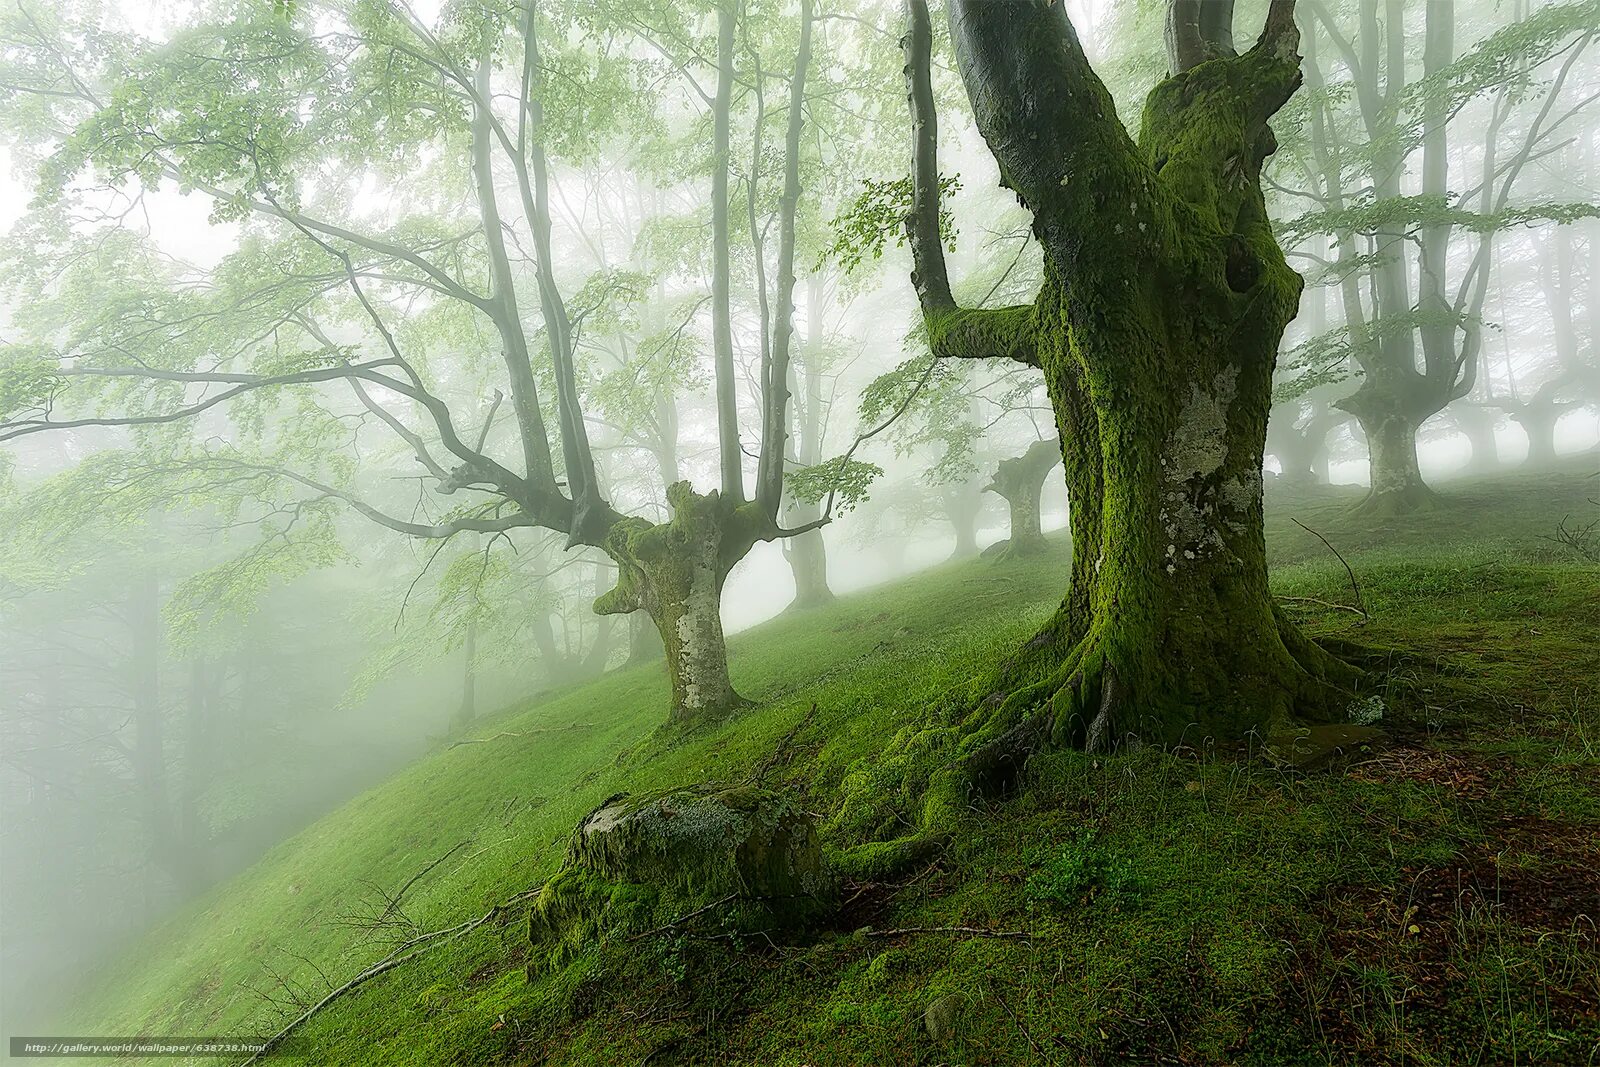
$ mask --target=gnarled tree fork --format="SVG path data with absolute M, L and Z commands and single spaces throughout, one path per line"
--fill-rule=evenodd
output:
M 1303 280 L 1286 264 L 1267 216 L 1258 175 L 1276 143 L 1267 122 L 1301 84 L 1293 0 L 1274 0 L 1255 46 L 1234 54 L 1230 4 L 1172 3 L 1167 24 L 1171 75 L 1149 93 L 1137 140 L 1122 126 L 1060 3 L 1047 0 L 947 0 L 951 37 L 976 123 L 999 166 L 1002 182 L 1029 209 L 1044 256 L 1045 281 L 1032 305 L 993 309 L 959 308 L 952 296 L 938 235 L 939 190 L 930 66 L 931 30 L 925 0 L 908 0 L 907 75 L 914 130 L 913 205 L 906 224 L 915 263 L 913 281 L 934 350 L 941 357 L 1017 359 L 1041 368 L 1058 421 L 1070 499 L 1073 558 L 1069 591 L 1055 617 L 976 688 L 958 741 L 969 777 L 990 774 L 1045 738 L 1097 750 L 1131 737 L 1153 742 L 1220 740 L 1338 715 L 1347 704 L 1355 672 L 1308 640 L 1275 608 L 1268 589 L 1262 518 L 1262 459 L 1279 339 L 1296 311 Z

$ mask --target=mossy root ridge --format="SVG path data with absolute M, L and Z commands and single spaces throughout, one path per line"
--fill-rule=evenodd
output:
M 1016 791 L 1034 754 L 1052 748 L 1072 748 L 1094 753 L 1146 743 L 1193 746 L 1286 734 L 1305 723 L 1342 721 L 1359 687 L 1362 670 L 1309 639 L 1274 606 L 1269 640 L 1241 646 L 1208 672 L 1195 672 L 1193 662 L 1163 663 L 1158 649 L 1126 645 L 1108 628 L 1096 628 L 1074 641 L 1068 604 L 998 668 L 932 707 L 921 725 L 901 730 L 869 766 L 860 766 L 844 779 L 844 801 L 828 828 L 833 836 L 868 840 L 835 856 L 834 864 L 844 877 L 858 882 L 883 880 L 927 860 L 969 828 L 981 801 Z M 1203 675 L 1215 696 L 1194 705 L 1196 675 Z M 1218 633 L 1218 643 L 1239 642 L 1237 633 Z M 1220 736 L 1215 728 L 1220 722 L 1231 728 Z M 896 801 L 886 811 L 882 797 Z

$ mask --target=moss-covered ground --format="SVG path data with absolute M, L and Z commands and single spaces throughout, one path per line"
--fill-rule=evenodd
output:
M 1247 743 L 1089 757 L 1063 751 L 1036 757 L 1015 796 L 988 802 L 948 850 L 885 882 L 846 885 L 842 915 L 826 928 L 763 937 L 723 929 L 715 909 L 642 939 L 593 947 L 566 967 L 528 980 L 525 900 L 467 935 L 380 977 L 312 1019 L 285 1053 L 315 1065 L 752 1063 L 757 1064 L 1590 1064 L 1600 1060 L 1600 566 L 1549 540 L 1561 518 L 1600 511 L 1593 467 L 1443 485 L 1441 510 L 1376 526 L 1349 516 L 1350 492 L 1268 496 L 1275 589 L 1312 633 L 1361 652 L 1386 706 L 1384 738 L 1310 767 L 1281 766 Z M 446 746 L 274 849 L 253 868 L 198 900 L 88 985 L 61 1033 L 262 1034 L 413 932 L 450 926 L 524 893 L 555 871 L 572 826 L 606 796 L 711 779 L 791 787 L 826 821 L 835 813 L 845 776 L 871 783 L 874 753 L 936 698 L 1024 640 L 1058 602 L 1068 564 L 1063 544 L 1054 555 L 1019 564 L 959 563 L 766 625 L 731 640 L 734 685 L 758 704 L 724 725 L 686 736 L 662 736 L 667 685 L 658 665 L 624 671 L 479 724 L 480 743 Z M 1294 519 L 1325 536 L 1352 565 L 1370 621 L 1331 605 L 1355 603 L 1344 566 Z M 866 792 L 889 820 L 908 803 L 886 779 Z M 829 848 L 856 844 L 834 819 Z

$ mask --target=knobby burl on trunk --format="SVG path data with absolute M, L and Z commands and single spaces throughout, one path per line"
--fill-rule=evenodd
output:
M 1159 742 L 1229 739 L 1343 711 L 1355 673 L 1303 637 L 1274 606 L 1268 590 L 1262 519 L 1262 458 L 1278 343 L 1296 308 L 1303 281 L 1285 262 L 1266 213 L 1258 175 L 1276 144 L 1267 123 L 1301 81 L 1292 3 L 1274 2 L 1257 45 L 1235 56 L 1229 28 L 1197 20 L 1198 3 L 1173 2 L 1169 30 L 1174 73 L 1149 94 L 1137 141 L 1127 134 L 1060 5 L 1039 0 L 947 0 L 952 39 L 977 125 L 999 165 L 1002 181 L 1030 209 L 1045 261 L 1044 285 L 1030 306 L 963 310 L 953 300 L 939 244 L 935 115 L 929 74 L 931 35 L 925 0 L 908 0 L 907 75 L 914 126 L 913 203 L 906 225 L 916 264 L 914 282 L 935 351 L 939 356 L 1013 358 L 1041 368 L 1057 418 L 1070 497 L 1073 552 L 1071 586 L 1060 609 L 1038 634 L 975 686 L 943 738 L 923 738 L 917 746 L 954 749 L 930 780 L 922 825 L 936 828 L 973 782 L 1007 775 L 1022 755 L 1046 739 L 1096 749 L 1130 737 Z

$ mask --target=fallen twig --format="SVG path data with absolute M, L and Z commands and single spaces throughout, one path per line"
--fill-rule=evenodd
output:
M 445 853 L 429 863 L 411 877 L 389 900 L 379 919 L 386 919 L 397 910 L 404 896 L 414 884 L 449 857 L 469 843 L 470 839 L 458 843 Z
M 469 933 L 516 904 L 536 896 L 542 889 L 542 885 L 519 895 L 477 917 L 454 926 L 420 935 L 400 944 L 385 957 L 330 992 L 266 1041 L 241 1067 L 248 1067 L 264 1059 L 297 1029 L 336 1000 L 381 975 L 434 949 Z
M 1293 523 L 1302 529 L 1316 537 L 1332 552 L 1344 567 L 1351 582 L 1357 609 L 1362 616 L 1370 619 L 1371 615 L 1365 607 L 1360 588 L 1353 570 L 1343 555 L 1321 534 L 1302 523 L 1298 519 L 1290 518 Z
M 1311 597 L 1299 597 L 1276 595 L 1275 599 L 1288 603 L 1299 603 L 1312 604 L 1329 608 L 1346 611 L 1356 614 L 1364 619 L 1371 618 L 1366 612 L 1359 608 Z
M 1044 1060 L 1053 1062 L 1053 1057 L 1047 1054 L 1034 1038 L 1031 1032 L 1007 1001 L 998 984 L 991 984 L 990 989 L 997 1001 L 1028 1042 L 1037 1056 Z
M 938 933 L 988 937 L 993 938 L 1031 940 L 1034 936 L 1028 931 L 998 931 L 981 928 L 958 926 L 918 926 L 879 930 L 868 929 L 861 932 L 867 937 L 889 937 L 916 934 Z
M 851 886 L 847 885 L 846 888 L 854 888 L 854 893 L 844 901 L 843 906 L 847 906 L 866 893 L 869 889 L 880 888 L 898 891 L 919 882 L 938 867 L 943 858 L 939 856 L 920 873 L 905 882 L 897 883 L 886 883 L 866 882 Z

